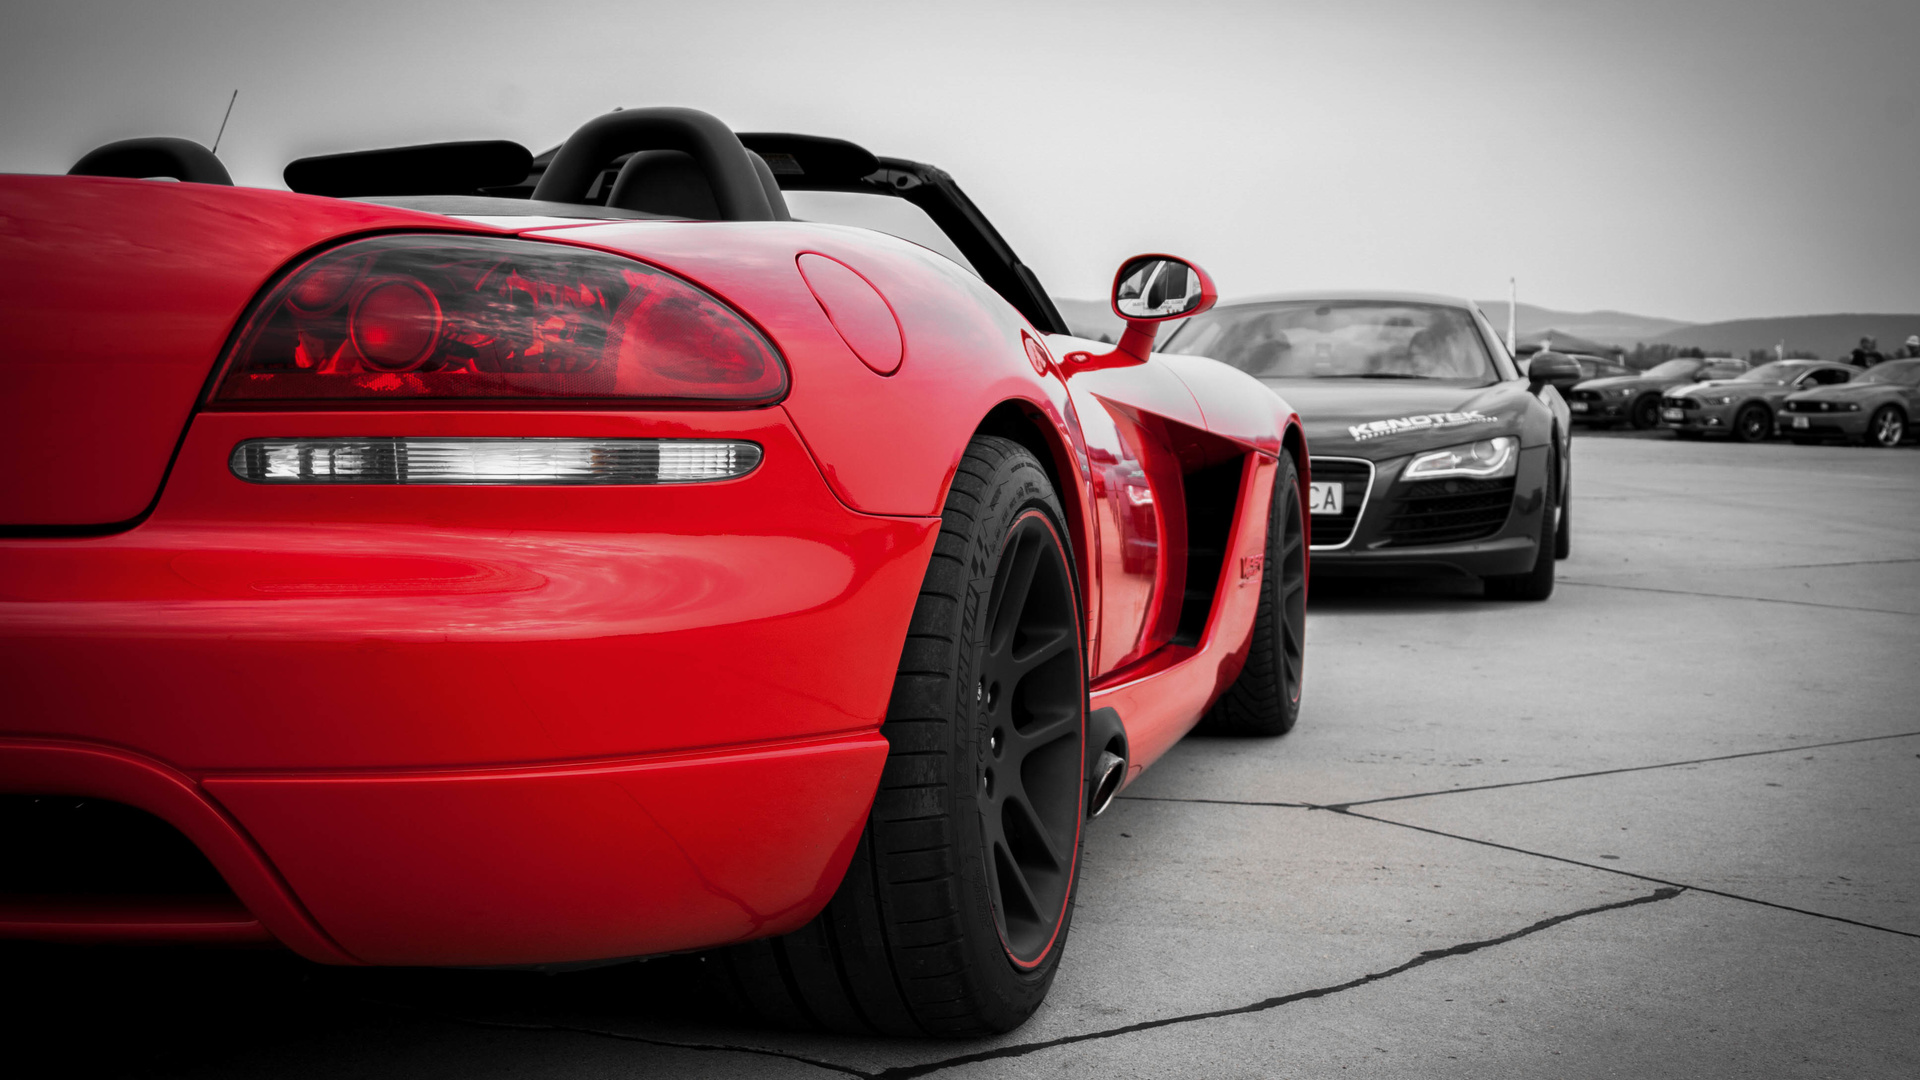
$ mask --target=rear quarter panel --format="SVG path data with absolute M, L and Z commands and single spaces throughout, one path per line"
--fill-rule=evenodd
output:
M 455 225 L 444 218 L 357 202 L 198 184 L 101 178 L 5 176 L 0 178 L 0 321 L 8 329 L 8 348 L 0 353 L 0 525 L 91 526 L 134 520 L 152 503 L 191 412 L 237 320 L 258 292 L 288 262 L 316 245 L 369 231 L 443 229 Z

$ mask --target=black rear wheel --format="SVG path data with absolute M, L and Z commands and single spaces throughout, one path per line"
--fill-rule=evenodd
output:
M 943 510 L 941 532 L 911 622 L 884 727 L 890 755 L 860 845 L 832 902 L 810 924 L 789 935 L 715 953 L 739 997 L 765 1020 L 856 1034 L 975 1036 L 1011 1031 L 1036 1011 L 1054 977 L 1071 921 L 1085 807 L 1086 678 L 1080 606 L 1062 512 L 1047 474 L 1028 451 L 1007 439 L 980 436 L 968 447 Z
M 1298 468 L 1290 457 L 1282 453 L 1273 491 L 1261 589 L 1250 652 L 1241 673 L 1202 720 L 1202 731 L 1230 735 L 1278 736 L 1290 731 L 1297 722 L 1303 686 L 1307 582 L 1305 535 L 1301 521 Z

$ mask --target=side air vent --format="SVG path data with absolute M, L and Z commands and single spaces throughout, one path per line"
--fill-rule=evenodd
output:
M 1172 642 L 1184 645 L 1198 645 L 1206 627 L 1225 559 L 1240 488 L 1244 458 L 1239 457 L 1187 473 L 1183 478 L 1187 520 L 1187 571 L 1178 627 Z

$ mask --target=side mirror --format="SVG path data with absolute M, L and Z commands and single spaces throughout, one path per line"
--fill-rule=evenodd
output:
M 1212 306 L 1217 297 L 1211 281 L 1203 271 L 1184 260 L 1164 255 L 1141 255 L 1128 260 L 1116 275 L 1112 301 L 1115 313 L 1128 322 L 1157 322 L 1196 314 Z
M 1164 254 L 1145 254 L 1126 260 L 1115 277 L 1111 307 L 1127 326 L 1114 352 L 1100 356 L 1084 353 L 1070 353 L 1068 359 L 1081 369 L 1121 366 L 1146 362 L 1161 322 L 1195 315 L 1210 308 L 1217 299 L 1217 291 L 1210 277 L 1200 268 L 1184 260 Z
M 1566 380 L 1579 381 L 1582 373 L 1577 362 L 1563 354 L 1540 352 L 1533 357 L 1527 368 L 1527 377 L 1531 387 L 1536 390 L 1543 385 Z

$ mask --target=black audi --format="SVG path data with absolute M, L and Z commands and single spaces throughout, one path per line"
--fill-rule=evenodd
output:
M 1311 565 L 1314 576 L 1466 574 L 1482 578 L 1491 598 L 1540 600 L 1552 594 L 1555 557 L 1565 557 L 1570 547 L 1569 411 L 1551 383 L 1579 370 L 1568 356 L 1541 355 L 1524 374 L 1471 301 L 1408 293 L 1315 293 L 1262 298 L 1221 305 L 1189 320 L 1167 341 L 1166 351 L 1211 357 L 1257 376 L 1301 414 L 1308 436 L 1311 473 Z

